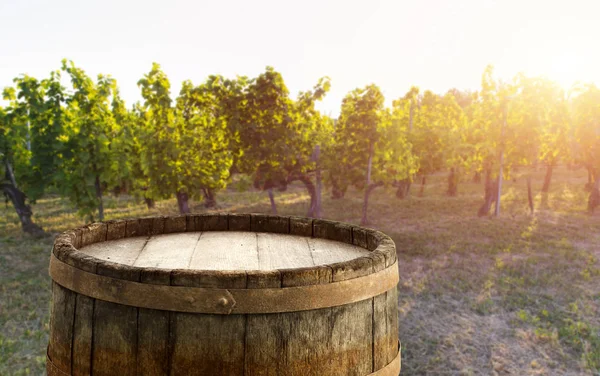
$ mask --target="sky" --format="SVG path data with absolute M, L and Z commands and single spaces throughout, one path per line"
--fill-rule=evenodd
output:
M 499 1 L 487 0 L 305 0 L 301 1 L 267 0 L 156 1 L 152 0 L 51 0 L 0 0 L 0 87 L 12 85 L 12 79 L 20 74 L 28 74 L 41 79 L 60 67 L 63 57 L 72 60 L 92 77 L 102 72 L 117 79 L 122 94 L 129 104 L 142 99 L 136 82 L 151 69 L 152 62 L 158 62 L 170 78 L 173 98 L 177 95 L 182 81 L 189 79 L 198 85 L 210 74 L 257 76 L 269 65 L 281 72 L 292 95 L 313 87 L 321 76 L 331 77 L 332 88 L 318 108 L 326 114 L 337 117 L 343 96 L 353 89 L 374 83 L 381 88 L 388 102 L 402 96 L 414 85 L 442 94 L 451 88 L 477 90 L 486 64 L 494 65 L 498 78 L 509 79 L 519 72 L 535 75 L 544 75 L 567 87 L 578 80 L 600 84 L 600 0 L 503 0 Z

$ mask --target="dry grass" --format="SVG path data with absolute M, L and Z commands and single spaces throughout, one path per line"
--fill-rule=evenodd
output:
M 476 213 L 482 198 L 482 186 L 468 182 L 459 185 L 459 197 L 446 198 L 444 175 L 430 178 L 423 197 L 412 196 L 404 200 L 395 199 L 394 192 L 381 189 L 374 192 L 370 209 L 371 226 L 387 232 L 397 243 L 401 276 L 399 310 L 401 323 L 400 334 L 403 344 L 403 375 L 599 375 L 600 369 L 600 215 L 591 216 L 586 213 L 585 171 L 568 171 L 564 169 L 556 172 L 551 191 L 548 195 L 535 194 L 536 212 L 532 215 L 528 212 L 524 177 L 505 183 L 501 218 L 476 218 Z M 48 329 L 49 285 L 46 269 L 52 238 L 37 240 L 22 235 L 12 209 L 2 207 L 0 214 L 0 375 L 42 374 Z M 47 230 L 55 233 L 83 223 L 60 198 L 49 197 L 35 205 L 35 220 Z M 237 192 L 232 189 L 219 195 L 220 210 L 239 212 L 268 212 L 270 207 L 267 195 L 259 192 Z M 128 198 L 109 198 L 107 204 L 107 219 L 176 212 L 175 200 L 160 201 L 153 212 Z M 359 223 L 362 200 L 361 193 L 352 191 L 343 199 L 334 201 L 324 196 L 324 213 L 327 218 L 353 223 Z M 302 187 L 296 186 L 275 194 L 281 214 L 305 215 L 308 199 Z M 534 192 L 539 192 L 544 171 L 533 172 Z M 195 204 L 192 211 L 203 211 L 201 204 Z

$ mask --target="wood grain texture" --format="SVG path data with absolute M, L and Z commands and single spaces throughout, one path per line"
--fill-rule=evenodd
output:
M 82 248 L 81 251 L 98 259 L 127 265 L 132 265 L 139 256 L 142 249 L 147 242 L 147 238 L 143 237 L 137 237 L 135 238 L 129 238 L 121 240 L 115 240 L 91 244 Z
M 385 239 L 381 239 L 375 251 L 384 254 L 386 261 L 386 266 L 388 267 L 394 264 L 397 260 L 397 256 L 395 244 L 392 240 L 388 238 L 383 238 Z
M 254 270 L 258 269 L 257 234 L 249 232 L 232 232 L 203 232 L 198 242 L 188 267 L 189 269 L 206 270 Z
M 372 371 L 372 299 L 338 307 L 309 311 L 273 314 L 249 315 L 246 338 L 245 375 L 251 376 L 264 375 L 314 376 L 331 375 L 341 375 L 364 376 Z
M 153 235 L 159 235 L 164 234 L 165 222 L 165 217 L 159 216 L 157 217 L 150 217 L 149 220 L 151 221 L 150 234 Z
M 83 246 L 95 243 L 102 242 L 106 240 L 107 230 L 107 223 L 93 223 L 82 228 L 82 238 L 81 245 Z
M 74 318 L 73 333 L 72 366 L 72 374 L 75 376 L 82 376 L 89 375 L 91 371 L 93 328 L 93 316 L 95 304 L 95 299 L 80 294 L 76 294 L 76 301 Z M 92 257 L 77 251 L 77 253 L 65 261 L 70 265 L 91 273 L 96 273 L 97 263 Z
M 312 266 L 314 262 L 307 238 L 284 235 L 259 233 L 257 235 L 258 259 L 258 270 L 271 270 Z
M 368 250 L 367 237 L 367 233 L 365 229 L 360 227 L 352 227 L 352 238 L 353 244 Z
M 343 281 L 360 277 L 369 275 L 373 273 L 373 259 L 369 257 L 360 257 L 349 260 L 345 262 L 334 263 L 329 265 L 331 267 L 333 275 L 333 282 Z
M 309 237 L 313 236 L 313 219 L 300 217 L 291 216 L 289 219 L 289 231 L 290 235 L 296 235 L 300 236 Z
M 387 308 L 386 317 L 388 332 L 389 333 L 388 338 L 387 357 L 388 363 L 392 361 L 398 353 L 399 335 L 398 305 L 398 289 L 396 288 L 387 292 Z
M 397 295 L 397 289 L 394 289 L 373 298 L 373 348 L 374 370 L 382 368 L 393 360 L 397 354 L 398 350 L 398 318 Z
M 308 241 L 311 249 L 312 255 L 315 265 L 321 265 L 341 262 L 368 255 L 368 251 L 362 248 L 353 245 L 330 240 L 315 238 L 310 238 Z
M 140 219 L 132 219 L 126 221 L 125 236 L 127 238 L 135 237 L 140 236 L 147 236 L 149 232 L 143 233 L 142 234 L 141 228 L 142 228 Z
M 123 220 L 117 220 L 113 221 L 104 222 L 107 224 L 107 233 L 106 240 L 112 240 L 121 239 L 125 237 L 126 229 L 127 222 Z
M 93 327 L 93 319 L 95 300 L 89 297 L 77 294 L 76 299 L 76 303 L 75 318 L 73 331 L 72 374 L 78 376 L 90 375 L 91 370 Z
M 137 237 L 101 242 L 82 247 L 80 251 L 100 259 L 127 265 L 158 268 L 210 270 L 270 270 L 307 267 L 315 265 L 333 264 L 367 256 L 371 252 L 355 245 L 325 239 L 311 238 L 275 233 L 257 233 L 242 231 L 209 231 L 204 233 L 190 232 L 156 235 L 149 237 Z M 243 222 L 240 226 L 247 226 Z
M 186 268 L 189 264 L 201 233 L 179 233 L 175 234 L 153 235 L 147 242 L 133 263 L 134 266 L 143 267 L 174 269 L 177 268 Z
M 171 313 L 166 311 L 140 308 L 138 315 L 137 360 L 137 371 L 138 375 L 156 376 L 165 376 L 169 375 L 170 361 L 170 345 L 169 347 L 170 317 Z M 170 272 L 162 270 L 147 268 L 142 271 L 140 281 L 143 283 L 163 285 L 170 285 Z
M 133 224 L 132 221 L 128 221 L 126 229 L 126 232 L 129 233 L 133 232 L 133 234 L 126 237 L 141 236 L 150 236 L 152 233 L 152 227 L 154 221 L 152 217 L 147 217 L 145 218 L 141 218 L 137 221 L 137 225 Z M 130 230 L 130 225 L 132 227 Z
M 313 222 L 313 236 L 316 238 L 327 239 L 345 243 L 352 244 L 352 226 L 342 223 L 327 220 L 315 219 Z
M 205 214 L 201 215 L 195 215 L 195 227 L 196 231 L 226 231 L 228 228 L 228 219 L 227 214 Z
M 71 362 L 73 327 L 76 299 L 76 294 L 71 291 L 66 289 L 52 281 L 53 302 L 50 317 L 49 357 L 56 367 L 65 372 L 71 372 Z
M 398 332 L 397 288 L 358 302 L 327 308 L 296 312 L 267 314 L 225 315 L 171 312 L 127 306 L 94 299 L 68 290 L 53 282 L 53 296 L 49 356 L 57 367 L 74 375 L 220 375 L 362 376 L 378 370 L 390 363 L 397 356 Z M 63 262 L 89 272 L 109 277 L 148 284 L 229 289 L 263 289 L 325 284 L 358 278 L 391 266 L 397 259 L 394 242 L 378 231 L 325 220 L 252 214 L 218 214 L 163 216 L 91 224 L 65 233 L 57 238 L 53 252 Z
M 233 214 L 228 214 L 228 231 L 251 231 L 251 214 L 235 214 L 231 213 Z
M 184 232 L 186 231 L 187 223 L 185 215 L 180 215 L 178 216 L 171 216 L 165 218 L 164 227 L 164 234 Z
M 211 375 L 220 376 L 244 374 L 244 341 L 246 321 L 246 315 L 224 315 L 172 313 L 170 326 L 172 346 L 171 369 L 171 375 Z M 227 274 L 227 278 L 222 278 L 221 272 L 207 273 L 198 273 L 197 278 L 190 277 L 190 272 L 179 273 L 175 270 L 172 275 L 171 285 L 183 286 L 233 288 L 246 288 L 246 272 L 231 273 Z
M 117 369 L 120 376 L 135 376 L 137 372 L 137 316 L 138 308 L 97 300 L 96 299 L 93 320 L 93 343 L 92 366 L 93 375 L 102 376 L 114 375 Z M 100 262 L 97 267 L 97 274 L 115 278 L 133 281 L 139 281 L 140 276 L 138 271 L 123 265 L 107 266 Z
M 288 234 L 290 231 L 290 221 L 289 217 L 280 217 L 282 216 L 275 217 L 267 215 L 261 214 L 252 214 L 251 231 L 256 232 L 278 233 L 283 234 Z
M 282 287 L 288 287 L 312 285 L 327 284 L 332 281 L 332 269 L 327 266 L 314 266 L 312 267 L 285 269 L 280 270 L 282 281 Z

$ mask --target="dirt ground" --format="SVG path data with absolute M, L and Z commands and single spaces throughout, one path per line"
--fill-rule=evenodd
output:
M 422 197 L 418 194 L 420 187 L 415 186 L 407 199 L 397 200 L 392 189 L 381 188 L 374 191 L 369 212 L 372 227 L 388 233 L 396 242 L 400 268 L 399 303 L 400 335 L 402 342 L 402 375 L 600 375 L 600 213 L 589 215 L 586 211 L 585 170 L 573 171 L 562 168 L 557 170 L 549 194 L 540 194 L 544 171 L 526 171 L 505 182 L 500 218 L 478 218 L 476 214 L 482 199 L 483 187 L 464 176 L 457 197 L 447 197 L 444 173 L 429 178 Z M 21 234 L 16 216 L 10 206 L 0 206 L 0 375 L 43 375 L 48 332 L 49 282 L 47 267 L 52 238 L 33 239 Z M 36 222 L 53 234 L 84 223 L 66 201 L 50 195 L 33 206 Z M 130 197 L 108 197 L 105 204 L 107 219 L 175 213 L 177 207 L 174 199 L 162 201 L 151 212 Z M 268 196 L 261 192 L 240 192 L 230 189 L 218 194 L 219 210 L 235 212 L 270 212 Z M 332 200 L 324 193 L 324 218 L 358 224 L 361 218 L 362 194 L 351 189 L 343 199 Z M 284 192 L 275 192 L 280 215 L 305 215 L 308 198 L 301 186 L 291 186 Z M 530 214 L 527 205 L 525 175 L 532 173 L 536 212 Z M 206 211 L 200 202 L 192 205 L 193 212 Z

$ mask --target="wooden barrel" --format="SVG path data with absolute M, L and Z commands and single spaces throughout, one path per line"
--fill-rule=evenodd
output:
M 390 238 L 377 231 L 332 221 L 253 214 L 213 214 L 146 218 L 98 223 L 68 231 L 57 237 L 50 260 L 50 274 L 53 280 L 50 337 L 47 355 L 48 375 L 290 375 L 295 376 L 364 375 L 397 376 L 400 369 L 397 298 L 398 273 L 395 246 Z

